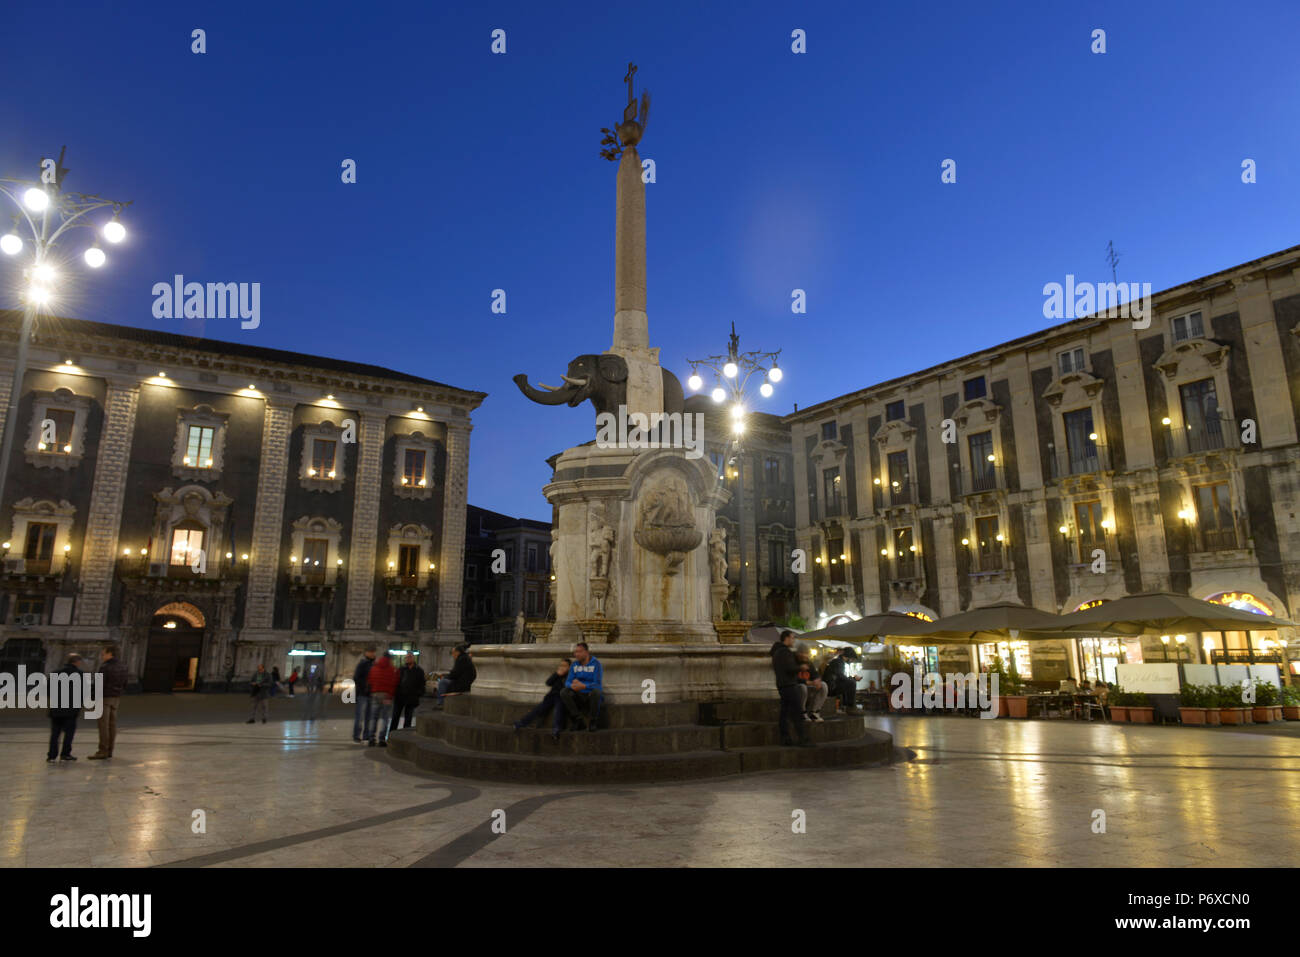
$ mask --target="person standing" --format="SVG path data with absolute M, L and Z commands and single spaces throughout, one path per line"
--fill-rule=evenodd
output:
M 270 691 L 272 697 L 280 691 L 281 681 L 282 681 L 280 672 L 278 666 L 272 668 L 272 679 Z
M 307 697 L 306 705 L 307 719 L 312 720 L 320 713 L 323 700 L 323 690 L 324 682 L 322 665 L 312 665 L 306 677 Z
M 354 742 L 361 742 L 363 731 L 368 735 L 371 718 L 371 702 L 367 680 L 369 672 L 375 661 L 376 649 L 372 646 L 365 648 L 363 654 L 354 671 L 353 680 L 355 700 L 353 738 Z
M 50 712 L 51 734 L 47 756 L 47 762 L 52 762 L 59 758 L 65 761 L 77 760 L 71 753 L 72 742 L 75 734 L 78 714 L 80 709 L 76 707 L 54 707 L 55 704 L 74 705 L 76 700 L 55 702 L 52 695 Z M 65 665 L 57 674 L 72 676 L 71 683 L 80 686 L 82 682 L 81 656 L 75 653 L 70 653 Z M 74 693 L 66 680 L 61 685 L 70 693 Z M 80 697 L 81 690 L 79 686 L 75 693 Z M 60 751 L 60 737 L 62 737 L 62 747 Z
M 425 673 L 418 665 L 414 654 L 408 653 L 405 657 L 403 666 L 400 670 L 391 723 L 389 732 L 398 730 L 399 720 L 404 720 L 404 727 L 411 728 L 413 721 L 413 713 L 425 691 L 426 678 Z
M 803 697 L 798 677 L 799 662 L 793 649 L 794 633 L 785 629 L 769 651 L 780 701 L 779 727 L 780 743 L 784 746 L 795 746 L 794 734 L 798 736 L 798 746 L 805 747 L 812 746 L 803 720 Z
M 99 740 L 97 752 L 89 756 L 90 761 L 112 758 L 117 730 L 117 716 L 119 703 L 128 681 L 127 667 L 118 657 L 118 646 L 110 643 L 101 652 L 102 663 L 98 672 L 104 676 L 101 694 L 103 699 L 103 711 L 98 721 Z
M 288 690 L 288 697 L 293 698 L 295 697 L 295 686 L 299 678 L 299 673 L 296 666 L 292 671 L 287 680 Z
M 264 664 L 259 662 L 255 673 L 250 683 L 250 693 L 253 700 L 252 705 L 252 715 L 246 723 L 254 723 L 260 713 L 262 723 L 267 723 L 268 703 L 271 694 L 272 676 L 266 672 Z
M 375 733 L 378 731 L 378 745 L 385 748 L 390 719 L 390 711 L 398 682 L 398 674 L 392 663 L 391 654 L 386 651 L 373 665 L 368 672 L 368 684 L 371 700 L 372 721 L 367 722 L 365 735 L 369 746 L 375 746 L 376 742 Z

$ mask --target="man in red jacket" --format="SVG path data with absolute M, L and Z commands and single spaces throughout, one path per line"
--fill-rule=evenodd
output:
M 367 682 L 371 698 L 371 712 L 373 723 L 369 723 L 366 732 L 369 747 L 376 744 L 375 731 L 378 727 L 379 739 L 377 744 L 381 747 L 386 747 L 386 739 L 391 719 L 391 712 L 394 695 L 398 684 L 399 676 L 392 662 L 391 654 L 386 651 L 369 670 Z

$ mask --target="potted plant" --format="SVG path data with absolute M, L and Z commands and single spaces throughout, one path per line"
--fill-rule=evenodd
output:
M 1255 681 L 1255 702 L 1252 711 L 1253 720 L 1257 723 L 1269 723 L 1274 720 L 1280 720 L 1280 715 L 1275 718 L 1274 711 L 1278 698 L 1278 689 L 1270 682 Z
M 1287 720 L 1300 720 L 1300 687 L 1285 684 L 1281 690 L 1282 709 L 1283 717 Z
M 1200 704 L 1205 708 L 1206 726 L 1220 726 L 1222 722 L 1215 686 L 1210 685 L 1198 686 Z
M 989 675 L 998 674 L 999 717 L 1027 718 L 1027 696 L 1022 694 L 1024 685 L 1016 669 L 1014 658 L 1010 661 L 1009 669 L 998 656 L 994 656 L 989 667 Z
M 1188 684 L 1181 689 L 1179 695 L 1179 711 L 1181 723 L 1185 725 L 1205 725 L 1208 721 L 1208 707 L 1204 705 L 1205 695 L 1200 685 Z
M 1108 698 L 1110 715 L 1113 722 L 1128 722 L 1128 700 L 1131 696 L 1123 690 L 1117 683 L 1111 686 Z
M 1215 686 L 1215 696 L 1223 725 L 1236 725 L 1247 723 L 1248 719 L 1246 713 L 1247 709 L 1241 708 L 1241 695 L 1240 688 L 1236 686 Z
M 1154 707 L 1149 705 L 1147 693 L 1137 692 L 1127 694 L 1127 703 L 1128 717 L 1130 722 L 1150 724 L 1154 722 Z

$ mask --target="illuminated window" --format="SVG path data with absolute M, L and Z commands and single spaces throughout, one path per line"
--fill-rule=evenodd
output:
M 180 527 L 173 529 L 169 563 L 173 566 L 190 566 L 203 545 L 204 530 L 196 528 Z
M 333 440 L 317 438 L 313 440 L 312 468 L 316 477 L 329 478 L 334 477 L 337 443 Z
M 1001 571 L 1004 565 L 1002 543 L 999 539 L 999 518 L 995 515 L 976 518 L 976 554 L 979 572 Z
M 189 426 L 184 464 L 192 468 L 211 468 L 213 463 L 212 451 L 215 432 L 214 428 L 202 426 Z
M 1100 500 L 1075 503 L 1075 518 L 1078 535 L 1079 562 L 1091 562 L 1093 549 L 1105 547 L 1105 531 L 1102 526 L 1102 508 Z

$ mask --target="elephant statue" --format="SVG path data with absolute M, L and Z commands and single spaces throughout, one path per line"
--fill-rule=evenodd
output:
M 587 354 L 576 357 L 569 362 L 567 374 L 563 375 L 564 385 L 555 387 L 539 384 L 540 388 L 536 388 L 529 383 L 526 374 L 514 375 L 514 381 L 525 396 L 540 404 L 577 406 L 589 399 L 598 413 L 618 414 L 619 407 L 626 404 L 628 370 L 625 359 L 615 354 Z M 664 413 L 682 413 L 684 404 L 684 394 L 680 382 L 674 374 L 661 368 Z

